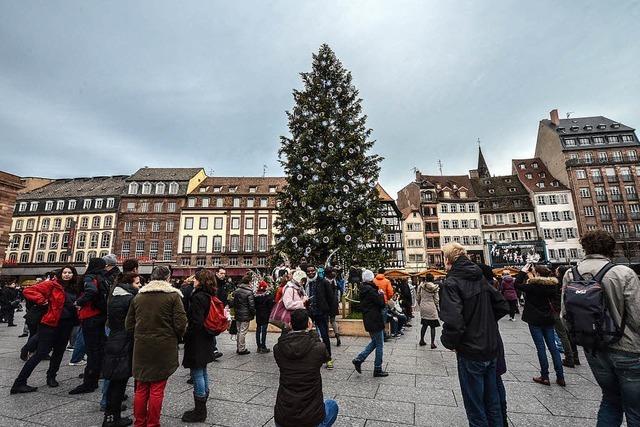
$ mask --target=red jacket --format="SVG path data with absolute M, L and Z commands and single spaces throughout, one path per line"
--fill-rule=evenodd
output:
M 65 301 L 65 293 L 63 287 L 54 279 L 41 282 L 35 285 L 25 288 L 23 292 L 24 297 L 38 305 L 42 305 L 48 302 L 48 307 L 47 311 L 41 320 L 41 323 L 53 327 L 57 327 L 62 313 Z
M 97 276 L 91 275 L 85 275 L 84 280 L 84 290 L 76 302 L 76 303 L 80 308 L 78 315 L 80 321 L 82 321 L 94 317 L 102 315 L 106 317 L 107 313 L 98 307 L 96 303 L 100 298 L 101 294 L 104 290 L 100 289 L 101 286 L 109 286 L 104 280 L 99 280 Z

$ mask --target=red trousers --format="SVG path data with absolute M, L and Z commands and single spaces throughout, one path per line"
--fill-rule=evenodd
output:
M 134 407 L 135 427 L 155 427 L 160 426 L 160 418 L 165 389 L 167 380 L 154 382 L 144 382 L 136 381 L 136 385 L 134 401 Z

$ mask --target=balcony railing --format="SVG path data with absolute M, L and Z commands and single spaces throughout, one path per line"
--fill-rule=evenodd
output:
M 612 219 L 610 214 L 601 214 L 600 217 L 602 221 L 611 221 Z
M 624 213 L 616 213 L 616 218 L 619 220 L 625 220 L 627 219 L 627 215 Z
M 603 180 L 602 176 L 592 176 L 591 178 L 592 182 L 597 183 L 602 183 L 603 181 Z
M 612 194 L 611 196 L 611 200 L 614 201 L 622 201 L 622 195 L 620 194 Z
M 638 194 L 636 193 L 627 193 L 626 195 L 626 199 L 632 201 L 634 201 L 638 200 Z
M 631 219 L 640 219 L 640 212 L 631 212 L 630 215 Z
M 616 175 L 607 175 L 606 178 L 607 178 L 607 182 L 612 183 L 618 182 L 619 180 L 618 176 Z
M 596 200 L 599 202 L 606 202 L 608 199 L 609 198 L 605 195 L 596 195 Z
M 633 175 L 629 174 L 621 174 L 620 176 L 623 182 L 633 182 L 634 180 L 634 179 Z

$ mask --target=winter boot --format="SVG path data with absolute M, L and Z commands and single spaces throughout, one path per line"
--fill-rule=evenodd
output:
M 336 339 L 336 347 L 340 347 L 341 345 L 340 335 L 337 334 L 335 335 Z
M 194 401 L 195 407 L 193 410 L 185 412 L 182 417 L 182 421 L 187 423 L 204 422 L 207 417 L 207 407 L 206 409 L 207 396 L 203 397 L 199 397 L 194 394 Z
M 373 377 L 386 377 L 389 375 L 388 372 L 382 370 L 382 368 L 374 368 Z
M 120 413 L 113 413 L 106 411 L 104 417 L 102 427 L 126 427 L 132 424 L 134 421 L 127 417 L 122 418 Z
M 48 386 L 54 388 L 59 386 L 59 384 L 57 381 L 55 376 L 47 376 L 46 383 Z

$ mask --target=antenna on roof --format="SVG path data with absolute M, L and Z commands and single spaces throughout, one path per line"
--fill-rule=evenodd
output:
M 477 138 L 477 143 L 479 148 L 481 146 L 481 142 L 480 138 Z
M 262 177 L 264 178 L 266 175 L 267 165 L 265 164 L 263 164 L 263 172 Z
M 442 160 L 438 160 L 437 162 L 441 177 L 443 174 L 442 167 L 443 165 L 441 161 Z
M 566 118 L 569 119 L 571 114 L 575 113 L 572 111 L 571 112 L 567 112 L 566 114 Z
M 412 169 L 411 169 L 414 175 L 416 174 L 417 171 L 418 173 L 418 168 L 414 166 Z
M 214 174 L 214 169 L 209 169 L 209 176 L 213 176 Z

